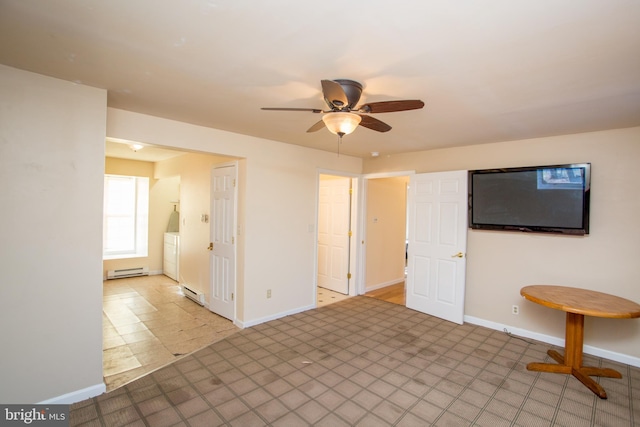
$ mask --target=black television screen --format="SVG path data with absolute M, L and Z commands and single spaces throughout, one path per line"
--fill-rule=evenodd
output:
M 469 228 L 476 229 L 560 233 L 578 235 L 589 234 L 589 226 L 590 163 L 478 170 L 469 171 Z

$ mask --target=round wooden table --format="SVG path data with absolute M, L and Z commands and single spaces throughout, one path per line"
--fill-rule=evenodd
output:
M 584 326 L 584 315 L 599 317 L 627 319 L 632 318 L 640 318 L 640 305 L 632 301 L 623 298 L 600 292 L 578 288 L 549 285 L 530 285 L 522 288 L 520 292 L 524 298 L 541 305 L 566 312 L 565 349 L 564 356 L 553 350 L 548 350 L 548 355 L 555 360 L 557 364 L 541 363 L 535 362 L 527 364 L 527 369 L 533 371 L 570 374 L 575 377 L 602 399 L 607 399 L 606 391 L 589 376 L 598 376 L 614 378 L 622 378 L 621 374 L 614 369 L 582 366 Z

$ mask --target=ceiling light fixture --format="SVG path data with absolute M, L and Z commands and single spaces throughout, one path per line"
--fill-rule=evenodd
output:
M 329 131 L 341 137 L 349 134 L 353 132 L 359 124 L 362 119 L 360 115 L 348 112 L 332 112 L 324 115 L 322 119 Z
M 131 144 L 130 147 L 134 152 L 136 152 L 144 148 L 145 147 L 141 144 Z

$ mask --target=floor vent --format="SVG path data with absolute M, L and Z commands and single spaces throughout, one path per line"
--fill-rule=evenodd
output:
M 188 287 L 183 285 L 182 288 L 184 295 L 188 298 L 192 300 L 200 305 L 204 306 L 204 294 L 198 291 L 193 290 Z
M 115 279 L 131 277 L 144 276 L 149 276 L 149 271 L 148 267 L 137 267 L 135 268 L 122 269 L 112 270 L 107 270 L 107 279 L 112 280 L 110 279 Z

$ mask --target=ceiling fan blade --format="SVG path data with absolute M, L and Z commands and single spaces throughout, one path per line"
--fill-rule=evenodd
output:
M 393 128 L 391 126 L 377 119 L 370 116 L 364 115 L 360 115 L 362 119 L 359 125 L 369 129 L 380 132 L 387 132 Z
M 321 80 L 323 94 L 325 100 L 332 109 L 335 108 L 340 109 L 345 106 L 349 103 L 348 99 L 341 85 L 335 81 L 327 80 Z
M 311 132 L 315 132 L 325 127 L 325 124 L 323 120 L 320 120 L 308 129 L 306 132 L 310 133 Z
M 315 113 L 319 113 L 324 112 L 320 109 L 308 108 L 288 108 L 268 107 L 263 107 L 260 109 L 264 110 L 273 111 L 307 111 Z
M 358 111 L 365 113 L 380 113 L 404 111 L 424 108 L 424 102 L 420 100 L 399 100 L 397 101 L 390 101 L 376 102 L 365 104 L 360 107 Z

